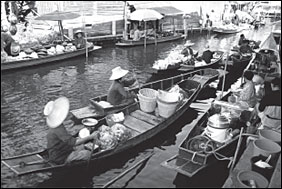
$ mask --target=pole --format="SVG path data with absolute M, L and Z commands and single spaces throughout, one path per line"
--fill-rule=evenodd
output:
M 157 19 L 154 23 L 154 33 L 155 41 L 155 45 L 157 45 L 157 40 L 156 35 L 157 29 L 156 25 L 157 27 L 156 21 L 157 23 Z
M 127 1 L 125 1 L 124 8 L 124 33 L 123 37 L 126 41 L 128 39 L 127 32 Z
M 146 33 L 147 35 L 146 28 L 146 20 L 145 23 L 145 27 L 144 31 L 145 33 L 144 44 L 144 48 L 146 48 L 146 35 L 147 37 Z
M 142 163 L 149 159 L 154 153 L 151 154 L 140 161 L 134 165 L 130 168 L 123 172 L 113 179 L 104 185 L 102 188 L 106 188 L 122 177 L 129 172 Z
M 85 44 L 86 52 L 86 61 L 88 61 L 88 53 L 87 38 L 87 32 L 85 27 L 85 23 L 84 8 L 84 3 L 82 3 L 83 5 L 83 11 L 82 9 L 83 18 L 82 16 L 83 21 L 83 25 L 85 36 L 85 43 L 86 45 Z
M 226 74 L 227 65 L 228 61 L 229 53 L 227 53 L 227 57 L 225 63 L 224 71 L 223 80 L 222 88 L 221 97 L 220 98 L 224 97 L 223 96 L 224 86 L 225 86 Z

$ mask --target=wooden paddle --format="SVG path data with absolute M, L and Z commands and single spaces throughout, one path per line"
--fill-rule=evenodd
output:
M 126 170 L 110 181 L 104 185 L 103 184 L 102 188 L 106 188 L 108 187 L 116 181 L 132 170 L 142 163 L 149 159 L 150 157 L 154 155 L 154 151 L 153 153 L 144 158 L 130 168 Z

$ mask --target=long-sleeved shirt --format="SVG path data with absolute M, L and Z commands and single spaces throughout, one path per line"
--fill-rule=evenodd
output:
M 47 135 L 47 145 L 49 156 L 49 160 L 57 164 L 61 164 L 65 162 L 66 159 L 73 150 L 74 147 L 76 142 L 76 139 L 67 132 L 66 128 L 62 125 L 56 128 L 50 128 Z
M 254 83 L 250 81 L 251 82 L 246 82 L 240 94 L 239 100 L 247 102 L 250 107 L 254 107 L 256 103 L 256 95 L 255 91 L 256 92 Z

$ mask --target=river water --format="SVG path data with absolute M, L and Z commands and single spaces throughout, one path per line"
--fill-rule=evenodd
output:
M 120 66 L 125 69 L 136 69 L 137 77 L 140 83 L 144 83 L 152 76 L 146 72 L 153 64 L 157 60 L 166 58 L 172 49 L 182 47 L 185 41 L 181 40 L 172 42 L 144 47 L 122 48 L 111 46 L 105 47 L 90 54 L 88 60 L 82 56 L 69 60 L 36 68 L 30 68 L 1 74 L 1 158 L 13 156 L 40 150 L 46 147 L 46 135 L 48 128 L 44 121 L 43 111 L 44 105 L 49 101 L 63 95 L 70 99 L 70 109 L 80 108 L 89 104 L 89 98 L 106 93 L 111 84 L 109 80 L 113 67 Z M 188 124 L 200 113 L 193 109 L 189 109 L 185 114 L 165 131 L 142 145 L 116 157 L 106 160 L 93 168 L 85 174 L 80 171 L 75 170 L 67 175 L 53 175 L 49 173 L 39 173 L 18 177 L 1 163 L 1 187 L 38 187 L 45 186 L 54 187 L 58 186 L 79 187 L 100 187 L 119 174 L 153 152 L 155 153 L 150 159 L 114 183 L 110 187 L 180 187 L 221 186 L 226 176 L 225 163 L 221 163 L 192 179 L 188 179 L 177 173 L 161 166 L 160 163 L 176 154 L 179 146 L 187 134 Z M 220 50 L 227 51 L 237 44 L 241 33 L 221 36 L 214 34 L 208 35 L 204 32 L 200 33 L 189 34 L 188 38 L 196 44 L 192 47 L 201 53 L 205 44 L 209 43 L 212 50 Z M 270 31 L 270 26 L 257 30 L 244 30 L 243 32 L 247 38 L 255 40 L 264 40 Z M 221 166 L 223 171 L 214 173 Z M 74 128 L 68 128 L 71 132 Z

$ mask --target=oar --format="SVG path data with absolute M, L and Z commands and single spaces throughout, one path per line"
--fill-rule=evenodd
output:
M 91 151 L 89 158 L 87 162 L 87 165 L 86 170 L 90 169 L 89 168 L 91 158 L 95 147 L 96 141 L 96 137 L 94 137 L 93 142 L 92 148 Z
M 243 127 L 242 127 L 240 131 L 240 133 L 236 149 L 232 163 L 230 170 L 230 172 L 233 170 L 237 157 L 240 147 L 242 139 Z
M 225 83 L 226 77 L 226 73 L 225 75 L 226 72 L 228 60 L 229 53 L 227 53 L 227 57 L 225 63 L 224 71 L 223 80 L 222 89 L 220 98 L 222 98 L 224 90 Z
M 23 161 L 19 162 L 18 166 L 21 168 L 23 168 L 27 166 L 34 165 L 44 164 L 50 162 L 46 160 L 43 161 L 39 161 L 31 162 L 27 163 Z
M 129 172 L 145 161 L 149 159 L 153 154 L 154 156 L 154 153 L 153 153 L 149 155 L 134 165 L 130 168 L 123 172 L 113 179 L 104 185 L 102 188 L 106 188 L 122 177 Z

